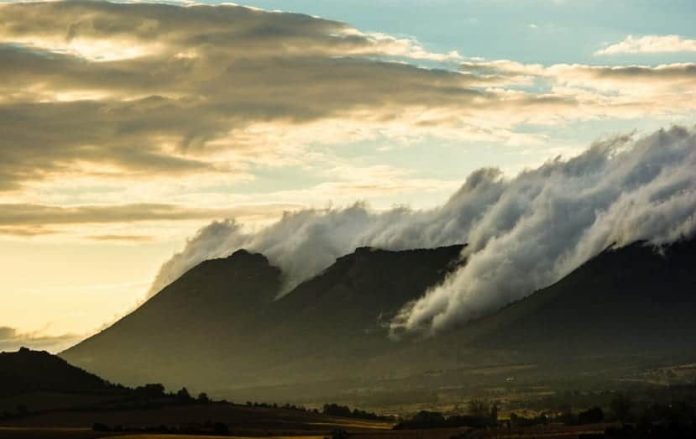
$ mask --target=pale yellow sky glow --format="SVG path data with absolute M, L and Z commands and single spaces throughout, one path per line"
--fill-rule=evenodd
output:
M 0 328 L 11 328 L 19 342 L 47 336 L 60 338 L 60 344 L 44 343 L 53 350 L 66 345 L 63 335 L 85 336 L 114 321 L 143 300 L 162 263 L 183 247 L 190 236 L 213 220 L 233 218 L 252 231 L 303 207 L 347 206 L 363 200 L 377 210 L 405 204 L 417 209 L 441 205 L 479 167 L 499 167 L 509 176 L 556 157 L 577 154 L 595 139 L 633 130 L 646 131 L 675 123 L 693 124 L 696 107 L 696 63 L 683 61 L 634 64 L 613 63 L 612 53 L 654 51 L 662 47 L 692 47 L 694 40 L 675 37 L 628 38 L 611 46 L 587 48 L 602 55 L 598 65 L 572 63 L 541 64 L 480 57 L 487 54 L 434 50 L 413 38 L 359 30 L 349 24 L 309 16 L 233 6 L 195 6 L 94 2 L 0 3 L 0 268 Z

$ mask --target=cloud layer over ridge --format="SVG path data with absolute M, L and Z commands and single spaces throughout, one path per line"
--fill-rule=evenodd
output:
M 338 257 L 365 245 L 389 249 L 427 248 L 460 243 L 469 243 L 462 256 L 468 261 L 441 285 L 429 291 L 419 300 L 406 306 L 392 324 L 395 331 L 435 332 L 454 324 L 489 313 L 556 281 L 610 245 L 622 246 L 640 240 L 659 245 L 694 235 L 696 223 L 696 129 L 674 127 L 637 139 L 626 136 L 596 142 L 583 153 L 567 160 L 557 159 L 507 180 L 496 169 L 482 169 L 471 174 L 461 188 L 443 205 L 434 209 L 417 211 L 402 207 L 378 213 L 359 203 L 344 209 L 303 210 L 287 214 L 279 221 L 256 232 L 250 232 L 232 220 L 213 223 L 199 231 L 187 244 L 184 250 L 164 264 L 152 288 L 153 293 L 204 259 L 226 256 L 241 247 L 262 253 L 285 272 L 288 289 L 326 268 Z

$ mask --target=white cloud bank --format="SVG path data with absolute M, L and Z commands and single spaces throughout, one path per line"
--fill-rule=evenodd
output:
M 675 53 L 686 52 L 696 52 L 696 39 L 687 39 L 677 35 L 650 35 L 639 37 L 629 35 L 622 41 L 610 45 L 596 52 L 595 55 L 637 54 Z
M 365 245 L 391 249 L 425 248 L 460 243 L 469 243 L 463 255 L 468 261 L 441 285 L 428 292 L 419 300 L 406 306 L 392 324 L 395 331 L 432 332 L 493 311 L 559 279 L 613 243 L 620 246 L 639 240 L 662 244 L 694 235 L 696 225 L 696 129 L 673 127 L 636 140 L 629 135 L 598 142 L 579 156 L 565 160 L 560 158 L 506 180 L 497 169 L 482 169 L 471 174 L 463 186 L 443 205 L 432 210 L 412 211 L 404 207 L 377 213 L 359 203 L 344 209 L 306 210 L 287 214 L 278 222 L 256 232 L 249 232 L 232 220 L 213 223 L 199 231 L 187 244 L 184 250 L 164 264 L 152 288 L 155 292 L 204 259 L 226 256 L 240 248 L 261 252 L 284 270 L 289 288 L 325 269 L 337 258 Z

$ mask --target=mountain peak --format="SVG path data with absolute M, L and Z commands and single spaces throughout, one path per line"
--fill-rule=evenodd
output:
M 367 325 L 374 325 L 378 315 L 392 315 L 407 302 L 421 296 L 427 289 L 441 281 L 448 272 L 454 268 L 459 260 L 463 244 L 429 249 L 399 250 L 388 250 L 370 247 L 359 247 L 352 253 L 338 258 L 334 264 L 318 275 L 302 283 L 278 302 L 280 306 L 286 306 L 284 313 L 299 315 L 309 321 L 327 320 L 327 325 L 340 321 L 345 328 L 353 326 L 363 328 Z M 317 316 L 310 314 L 319 309 Z
M 48 358 L 59 358 L 54 356 L 48 352 L 43 350 L 34 350 L 28 347 L 22 346 L 17 351 L 13 352 L 0 352 L 0 355 L 10 355 L 14 356 L 18 358 L 35 359 Z
M 243 257 L 252 255 L 257 254 L 262 255 L 259 253 L 253 253 L 245 249 L 241 248 L 233 252 L 228 258 L 231 257 Z
M 261 269 L 271 267 L 270 261 L 262 254 L 249 251 L 245 249 L 239 249 L 225 257 L 210 259 L 206 260 L 195 266 L 183 275 L 180 277 L 182 278 L 190 273 L 202 268 L 200 267 L 237 264 L 247 266 L 249 267 L 254 266 Z
M 280 283 L 281 272 L 277 267 L 273 266 L 265 256 L 259 253 L 254 253 L 244 249 L 239 249 L 226 257 L 211 259 L 202 262 L 185 273 L 178 279 L 166 287 L 155 296 L 186 296 L 190 298 L 197 295 L 204 295 L 207 299 L 220 298 L 230 299 L 249 300 L 255 297 L 266 301 L 271 300 L 277 293 Z M 261 279 L 265 288 L 254 288 L 250 285 L 255 281 Z

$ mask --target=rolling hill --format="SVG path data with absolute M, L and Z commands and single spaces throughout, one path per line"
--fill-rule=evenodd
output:
M 0 352 L 0 397 L 12 396 L 18 394 L 36 391 L 100 393 L 118 391 L 115 387 L 102 379 L 77 367 L 72 366 L 62 359 L 43 351 L 33 351 L 22 347 L 18 352 Z
M 113 384 L 68 363 L 64 360 L 46 352 L 21 348 L 18 352 L 0 352 L 0 438 L 53 437 L 78 437 L 93 438 L 130 433 L 138 437 L 149 437 L 143 433 L 174 433 L 249 436 L 288 435 L 324 437 L 333 429 L 340 428 L 353 432 L 365 432 L 380 431 L 391 428 L 392 423 L 383 419 L 362 419 L 354 416 L 338 417 L 328 412 L 324 413 L 299 407 L 264 404 L 234 404 L 229 402 L 183 396 L 181 392 L 166 393 L 160 385 L 152 384 L 144 387 L 130 388 Z
M 103 404 L 127 397 L 129 390 L 110 383 L 97 376 L 69 364 L 65 360 L 43 351 L 33 351 L 22 347 L 18 352 L 0 352 L 0 418 L 47 410 L 65 409 L 83 406 Z

